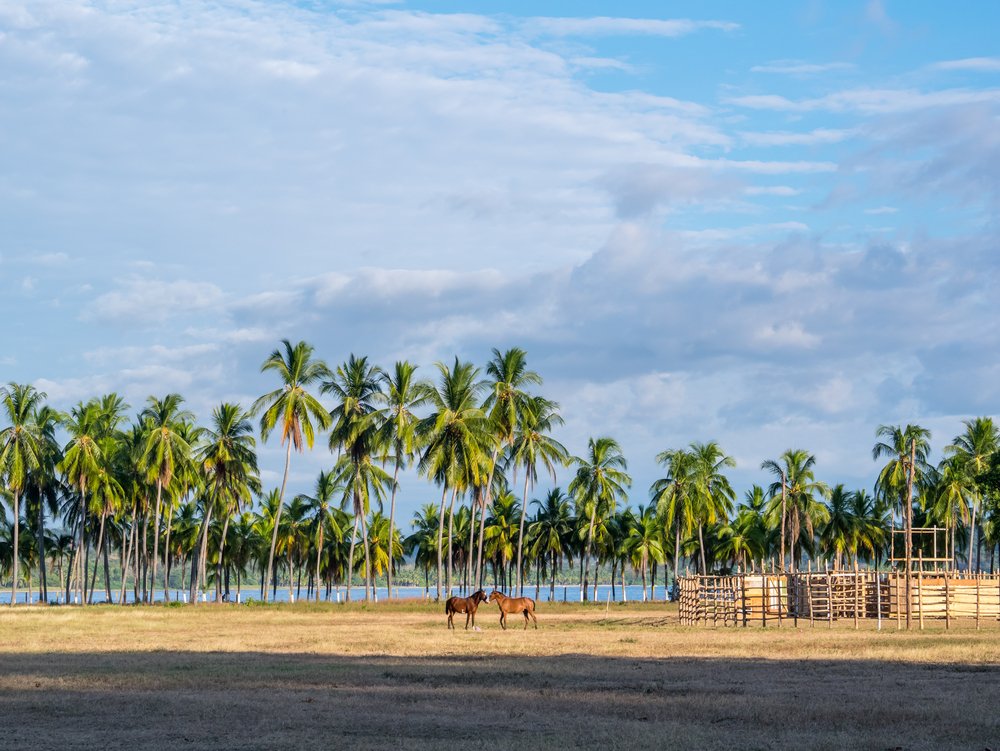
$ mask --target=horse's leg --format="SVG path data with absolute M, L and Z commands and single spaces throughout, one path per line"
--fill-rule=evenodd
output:
M 470 621 L 470 619 L 472 616 L 472 611 L 467 609 L 466 614 L 467 617 L 466 620 L 465 630 L 468 630 Z
M 528 611 L 534 623 L 534 627 L 537 631 L 537 619 L 532 609 Z
M 527 608 L 523 611 L 524 619 L 524 630 L 527 630 L 529 619 L 528 612 L 529 612 Z
M 506 617 L 506 613 L 505 612 L 501 610 L 500 617 L 500 623 L 503 630 L 506 630 L 506 625 L 505 621 Z
M 449 629 L 453 629 L 453 618 L 454 612 L 450 610 L 448 612 L 447 610 L 448 620 L 448 627 Z

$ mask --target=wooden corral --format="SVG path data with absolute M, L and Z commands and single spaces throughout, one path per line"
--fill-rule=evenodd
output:
M 738 626 L 792 625 L 842 622 L 887 624 L 904 625 L 906 604 L 906 578 L 902 573 L 855 570 L 784 573 L 744 572 L 723 576 L 683 576 L 678 579 L 680 622 L 687 625 Z M 1000 620 L 1000 575 L 948 572 L 926 573 L 918 570 L 911 577 L 911 617 L 922 626 L 926 619 L 943 619 L 947 628 L 955 621 L 974 622 L 977 628 L 985 620 Z

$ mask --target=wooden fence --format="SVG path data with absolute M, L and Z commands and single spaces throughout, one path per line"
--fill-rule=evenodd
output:
M 874 623 L 880 628 L 887 622 L 901 628 L 906 620 L 906 579 L 902 573 L 856 570 L 788 573 L 746 572 L 723 576 L 683 576 L 678 579 L 680 622 L 685 625 L 734 626 L 824 624 L 832 626 L 834 622 Z M 1000 620 L 1000 575 L 947 572 L 928 573 L 917 571 L 911 575 L 911 620 L 922 628 L 926 620 L 942 619 L 949 629 L 954 622 L 974 623 L 977 628 L 986 620 Z

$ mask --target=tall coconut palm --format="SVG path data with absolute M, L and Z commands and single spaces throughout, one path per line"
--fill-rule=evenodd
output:
M 301 453 L 306 447 L 311 449 L 314 443 L 316 428 L 327 429 L 331 423 L 330 414 L 308 389 L 332 375 L 324 362 L 313 358 L 313 347 L 302 340 L 293 346 L 288 339 L 282 341 L 283 350 L 275 349 L 261 366 L 261 373 L 275 371 L 281 382 L 281 387 L 256 399 L 250 414 L 260 414 L 261 439 L 265 442 L 276 427 L 280 427 L 281 444 L 286 446 L 285 464 L 266 570 L 266 582 L 271 581 L 281 512 L 288 477 L 292 448 Z M 262 598 L 267 602 L 267 585 Z
M 328 445 L 332 452 L 343 453 L 337 463 L 338 482 L 344 487 L 351 500 L 350 506 L 354 516 L 354 532 L 351 538 L 351 550 L 349 561 L 353 566 L 355 542 L 359 523 L 362 530 L 361 538 L 365 564 L 365 600 L 369 599 L 370 558 L 366 521 L 370 511 L 370 498 L 373 490 L 380 503 L 389 477 L 374 462 L 375 455 L 380 451 L 382 435 L 381 424 L 383 417 L 377 406 L 383 395 L 381 391 L 384 373 L 378 366 L 369 365 L 367 357 L 357 357 L 352 353 L 347 361 L 339 366 L 331 378 L 323 383 L 322 391 L 333 395 L 336 402 L 331 414 L 333 425 Z M 350 599 L 351 577 L 350 571 L 347 583 L 347 598 Z
M 724 468 L 735 467 L 735 461 L 724 453 L 716 442 L 692 443 L 690 449 L 694 464 L 694 488 L 702 574 L 708 574 L 703 530 L 706 525 L 712 525 L 727 519 L 733 508 L 735 494 L 724 472 Z
M 583 578 L 583 599 L 587 600 L 587 586 L 594 544 L 595 526 L 599 515 L 603 518 L 614 512 L 617 502 L 627 500 L 627 489 L 631 484 L 631 477 L 627 472 L 627 462 L 618 443 L 610 437 L 589 438 L 587 454 L 583 457 L 574 457 L 572 461 L 578 466 L 576 473 L 568 488 L 570 493 L 576 500 L 579 517 L 589 519 L 587 530 L 585 561 L 586 568 Z
M 221 403 L 213 411 L 210 427 L 204 431 L 203 444 L 197 456 L 204 481 L 206 503 L 201 527 L 199 548 L 194 557 L 204 566 L 206 562 L 208 535 L 213 513 L 221 513 L 223 525 L 220 536 L 216 578 L 216 601 L 221 601 L 221 588 L 219 584 L 224 553 L 231 518 L 242 513 L 243 507 L 251 502 L 253 495 L 261 492 L 256 446 L 250 414 L 237 404 Z M 199 567 L 195 566 L 192 575 L 191 601 L 196 601 L 197 571 Z
M 383 375 L 382 392 L 385 406 L 379 442 L 384 450 L 390 451 L 394 463 L 388 529 L 388 549 L 395 549 L 395 511 L 400 471 L 410 465 L 420 448 L 417 430 L 419 419 L 414 412 L 429 400 L 429 384 L 416 379 L 417 367 L 407 361 L 397 361 L 392 371 Z M 393 595 L 393 566 L 387 569 L 387 597 L 391 599 Z
M 976 519 L 982 499 L 982 489 L 977 481 L 988 469 L 992 458 L 1000 448 L 1000 436 L 992 419 L 987 416 L 963 421 L 965 428 L 964 432 L 953 440 L 952 444 L 945 448 L 945 454 L 956 456 L 972 481 L 972 492 L 969 496 L 970 514 L 970 551 L 978 551 L 978 544 L 976 538 Z M 973 567 L 971 553 L 969 559 L 969 568 Z
M 881 425 L 876 430 L 877 441 L 872 450 L 873 462 L 883 458 L 889 459 L 880 471 L 876 486 L 876 496 L 892 499 L 899 502 L 904 528 L 904 538 L 906 610 L 906 628 L 910 629 L 912 620 L 912 588 L 913 500 L 914 488 L 921 482 L 923 475 L 929 466 L 927 460 L 930 450 L 930 431 L 918 425 L 907 424 L 904 428 L 899 426 Z M 890 541 L 890 546 L 894 545 L 894 541 Z
M 681 541 L 693 533 L 697 523 L 696 503 L 697 465 L 694 455 L 689 451 L 682 449 L 668 449 L 657 455 L 656 461 L 668 470 L 666 476 L 655 481 L 650 489 L 651 501 L 656 504 L 658 514 L 663 520 L 665 531 L 674 531 L 674 570 L 675 580 L 679 573 L 679 564 L 682 551 Z
M 38 553 L 40 599 L 44 602 L 48 602 L 47 561 L 45 518 L 47 512 L 54 517 L 58 514 L 59 501 L 65 489 L 58 477 L 57 467 L 62 458 L 61 449 L 56 440 L 55 431 L 61 417 L 59 413 L 46 404 L 36 410 L 35 420 L 42 443 L 41 460 L 38 467 L 31 473 L 24 492 L 25 514 L 27 518 L 34 518 L 35 522 L 36 544 Z
M 193 415 L 180 407 L 184 400 L 180 395 L 171 393 L 161 399 L 152 396 L 147 399 L 147 405 L 140 416 L 145 434 L 145 443 L 140 461 L 149 481 L 154 482 L 156 487 L 156 497 L 154 511 L 152 572 L 149 599 L 154 600 L 158 561 L 162 496 L 164 487 L 169 485 L 175 473 L 190 460 L 191 447 L 178 431 L 178 425 L 183 421 L 193 419 Z M 164 582 L 164 591 L 170 585 Z
M 312 524 L 314 528 L 313 537 L 316 552 L 314 578 L 316 584 L 315 599 L 319 603 L 320 595 L 319 587 L 321 558 L 324 548 L 324 537 L 325 531 L 333 522 L 332 512 L 334 508 L 334 502 L 336 498 L 343 495 L 343 488 L 337 485 L 334 474 L 321 471 L 318 476 L 312 496 L 303 494 L 299 496 L 308 514 L 313 519 Z
M 850 553 L 857 538 L 857 528 L 860 522 L 854 513 L 854 493 L 847 491 L 842 483 L 836 485 L 831 492 L 828 504 L 828 519 L 820 531 L 820 542 L 827 555 L 833 557 L 836 568 L 841 568 L 845 554 Z
M 30 385 L 11 383 L 0 390 L 0 401 L 8 425 L 0 431 L 0 473 L 12 498 L 12 574 L 11 605 L 16 604 L 19 574 L 19 557 L 20 501 L 31 472 L 40 467 L 44 458 L 44 437 L 35 416 L 47 396 Z
M 516 470 L 519 466 L 524 472 L 524 489 L 522 499 L 517 551 L 516 588 L 519 596 L 523 596 L 523 551 L 525 532 L 525 524 L 529 490 L 537 481 L 539 467 L 543 467 L 555 482 L 557 466 L 565 466 L 569 455 L 564 446 L 548 434 L 552 428 L 564 422 L 558 413 L 558 404 L 537 395 L 526 398 L 510 452 L 510 462 Z
M 414 566 L 418 569 L 423 569 L 425 576 L 425 591 L 429 591 L 429 574 L 437 557 L 438 545 L 438 538 L 437 534 L 439 525 L 437 506 L 433 503 L 425 503 L 415 514 L 411 523 L 415 530 L 403 541 L 404 551 L 408 554 L 414 554 Z
M 62 461 L 58 468 L 68 483 L 79 495 L 73 510 L 74 522 L 74 551 L 67 580 L 67 602 L 72 580 L 77 581 L 79 601 L 84 602 L 83 584 L 84 580 L 83 562 L 84 540 L 86 527 L 88 486 L 97 481 L 105 461 L 100 440 L 102 429 L 100 407 L 95 401 L 79 403 L 60 421 L 69 436 L 69 441 L 64 448 Z
M 418 465 L 421 473 L 442 485 L 442 495 L 439 517 L 437 589 L 436 599 L 440 600 L 444 572 L 443 567 L 445 506 L 448 490 L 456 493 L 459 486 L 469 487 L 478 485 L 486 479 L 482 477 L 483 463 L 481 457 L 491 438 L 487 416 L 478 405 L 480 396 L 486 387 L 486 383 L 478 379 L 479 369 L 467 362 L 461 362 L 456 358 L 451 368 L 442 363 L 437 363 L 440 383 L 429 391 L 427 398 L 433 412 L 422 420 L 418 430 L 427 443 Z M 449 534 L 449 560 L 452 539 Z
M 488 393 L 483 408 L 488 416 L 491 436 L 489 450 L 488 473 L 485 484 L 482 488 L 479 535 L 476 569 L 476 588 L 482 588 L 483 556 L 483 535 L 486 518 L 486 511 L 494 494 L 494 475 L 501 452 L 513 445 L 516 428 L 528 396 L 526 389 L 532 385 L 542 385 L 541 375 L 527 368 L 527 353 L 516 346 L 501 353 L 498 349 L 492 349 L 492 358 L 486 366 L 486 374 L 488 378 Z
M 812 542 L 817 526 L 827 521 L 828 509 L 817 497 L 827 498 L 830 493 L 827 485 L 815 479 L 814 467 L 816 460 L 815 456 L 802 449 L 789 449 L 776 460 L 768 460 L 762 463 L 762 468 L 768 470 L 776 479 L 767 490 L 772 500 L 768 513 L 773 524 L 782 522 L 788 533 L 788 557 L 792 570 L 796 568 L 803 546 Z M 799 553 L 796 555 L 796 543 L 799 543 Z M 782 566 L 784 566 L 784 551 L 782 551 Z
M 637 514 L 632 517 L 624 544 L 624 549 L 628 552 L 630 560 L 634 568 L 640 571 L 643 589 L 643 602 L 647 601 L 647 570 L 652 562 L 662 563 L 665 559 L 662 537 L 662 531 L 655 512 L 655 506 L 646 507 L 640 506 Z M 656 586 L 654 581 L 651 586 Z M 652 599 L 651 593 L 648 599 Z
M 532 542 L 531 554 L 537 559 L 548 560 L 550 576 L 550 600 L 555 598 L 555 579 L 563 558 L 570 549 L 571 537 L 573 530 L 573 521 L 570 498 L 557 486 L 549 491 L 544 500 L 535 499 L 532 504 L 538 507 L 538 512 L 527 531 Z

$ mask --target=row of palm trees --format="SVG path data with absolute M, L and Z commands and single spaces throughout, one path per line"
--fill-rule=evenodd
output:
M 191 601 L 212 581 L 218 600 L 227 595 L 230 576 L 258 578 L 265 601 L 285 574 L 316 597 L 343 583 L 348 598 L 357 575 L 368 599 L 381 575 L 392 597 L 395 572 L 407 553 L 434 583 L 437 598 L 457 585 L 480 587 L 489 570 L 502 585 L 521 592 L 530 576 L 554 583 L 576 564 L 583 597 L 607 567 L 623 581 L 627 569 L 652 580 L 658 565 L 712 572 L 771 557 L 782 566 L 801 567 L 806 559 L 882 563 L 893 549 L 892 527 L 941 525 L 968 565 L 978 567 L 984 540 L 992 558 L 999 526 L 997 429 L 989 418 L 970 419 L 936 466 L 929 463 L 929 432 L 919 426 L 880 426 L 872 456 L 883 464 L 873 494 L 817 481 L 814 455 L 797 448 L 761 465 L 772 482 L 751 488 L 740 506 L 726 472 L 736 464 L 715 441 L 664 451 L 656 457 L 666 472 L 650 489 L 650 503 L 634 512 L 627 506 L 631 480 L 621 447 L 610 437 L 591 437 L 582 456 L 572 456 L 552 435 L 561 423 L 558 404 L 532 391 L 543 383 L 521 349 L 494 350 L 484 370 L 468 362 L 437 363 L 434 381 L 418 377 L 418 367 L 403 360 L 387 371 L 354 354 L 331 370 L 307 343 L 285 341 L 262 363 L 262 373 L 277 376 L 277 386 L 248 408 L 227 402 L 216 407 L 207 425 L 199 426 L 178 394 L 150 398 L 131 421 L 124 400 L 114 393 L 78 404 L 65 413 L 55 411 L 32 385 L 12 384 L 0 390 L 5 426 L 0 432 L 0 482 L 10 514 L 0 503 L 0 564 L 11 577 L 12 602 L 16 602 L 22 563 L 38 568 L 40 595 L 48 599 L 47 564 L 55 565 L 67 600 L 91 601 L 99 569 L 103 566 L 106 599 L 110 599 L 113 568 L 121 602 L 131 581 L 134 599 L 151 602 L 158 587 L 168 599 L 172 572 L 178 563 Z M 399 533 L 395 516 L 401 474 L 411 467 L 440 488 L 440 502 L 421 508 L 410 536 Z M 292 454 L 308 450 L 325 433 L 332 456 L 332 469 L 319 475 L 313 492 L 285 501 Z M 257 435 L 264 443 L 277 436 L 286 458 L 280 488 L 264 493 L 258 468 Z M 560 467 L 573 468 L 566 494 L 557 488 L 535 501 L 529 499 L 545 473 L 554 480 Z

